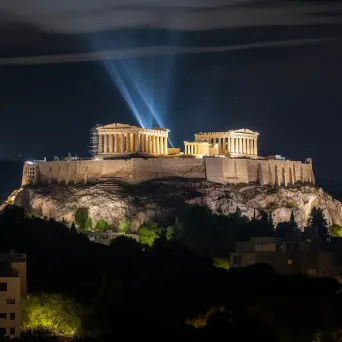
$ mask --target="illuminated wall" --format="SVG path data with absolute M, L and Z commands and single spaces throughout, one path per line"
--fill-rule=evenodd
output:
M 224 158 L 135 158 L 124 160 L 103 160 L 59 161 L 43 162 L 37 163 L 35 177 L 31 179 L 27 178 L 27 168 L 32 168 L 32 165 L 24 165 L 23 176 L 23 186 L 27 183 L 44 184 L 60 183 L 65 184 L 78 184 L 95 183 L 107 178 L 117 178 L 128 183 L 137 183 L 148 180 L 172 177 L 203 179 L 218 183 L 257 183 L 263 185 L 286 185 L 301 182 L 311 183 L 315 182 L 311 163 L 304 163 L 296 161 Z

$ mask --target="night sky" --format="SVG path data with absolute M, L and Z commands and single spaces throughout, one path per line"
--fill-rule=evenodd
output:
M 132 1 L 87 0 L 71 1 L 29 0 L 0 0 L 0 111 L 2 120 L 0 126 L 0 159 L 11 159 L 20 154 L 26 158 L 63 157 L 69 152 L 84 157 L 88 157 L 89 129 L 96 124 L 122 123 L 151 125 L 160 123 L 171 130 L 171 140 L 174 145 L 183 148 L 183 141 L 193 139 L 193 134 L 202 131 L 221 131 L 240 128 L 248 128 L 259 132 L 259 154 L 278 153 L 296 161 L 312 156 L 316 176 L 342 180 L 342 136 L 340 132 L 342 107 L 342 4 L 338 2 L 301 2 L 195 1 L 167 1 Z

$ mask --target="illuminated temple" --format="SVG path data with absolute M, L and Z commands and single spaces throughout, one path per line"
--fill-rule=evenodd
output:
M 123 154 L 138 152 L 149 154 L 162 155 L 167 155 L 168 151 L 167 142 L 169 130 L 155 127 L 151 129 L 147 129 L 125 124 L 114 123 L 107 125 L 95 127 L 93 131 L 93 145 L 95 142 L 95 151 L 98 156 L 107 157 Z
M 195 141 L 192 142 L 184 141 L 185 149 L 184 154 L 197 155 L 224 155 L 232 157 L 251 157 L 249 158 L 257 157 L 258 153 L 257 148 L 257 142 L 259 133 L 246 129 L 240 129 L 236 130 L 231 130 L 224 132 L 215 132 L 199 133 L 195 134 Z
M 300 183 L 314 184 L 315 180 L 313 172 L 311 159 L 307 158 L 304 162 L 287 160 L 278 155 L 264 157 L 258 156 L 258 139 L 259 133 L 248 129 L 241 129 L 218 132 L 195 133 L 194 141 L 184 141 L 185 149 L 182 153 L 179 148 L 168 148 L 168 141 L 169 130 L 157 127 L 147 129 L 125 124 L 114 123 L 107 125 L 98 125 L 92 129 L 91 140 L 91 146 L 92 158 L 81 159 L 69 156 L 63 160 L 56 158 L 52 161 L 27 161 L 23 168 L 22 186 L 29 184 L 94 184 L 118 180 L 132 184 L 152 180 L 172 177 L 194 179 L 205 179 L 211 182 L 223 184 L 238 184 L 257 183 L 261 185 L 281 185 L 285 186 Z
M 149 129 L 142 128 L 126 124 L 114 123 L 107 125 L 99 125 L 94 128 L 92 136 L 93 154 L 100 158 L 109 158 L 127 154 L 136 153 L 160 156 L 180 154 L 180 149 L 168 148 L 168 138 L 169 130 L 157 127 Z M 246 129 L 239 129 L 237 130 L 230 130 L 223 132 L 218 132 L 196 133 L 194 142 L 184 141 L 184 154 L 197 157 L 210 156 L 244 157 L 253 158 L 258 157 L 257 144 L 259 133 Z

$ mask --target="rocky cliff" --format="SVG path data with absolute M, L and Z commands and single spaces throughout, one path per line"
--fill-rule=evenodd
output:
M 235 212 L 237 207 L 241 208 L 242 214 L 251 218 L 254 214 L 254 209 L 260 209 L 272 212 L 274 223 L 289 220 L 292 210 L 299 228 L 304 228 L 311 210 L 315 206 L 322 208 L 329 223 L 334 223 L 342 225 L 342 203 L 335 200 L 321 189 L 311 185 L 305 185 L 289 187 L 275 187 L 251 185 L 222 185 L 204 181 L 171 179 L 145 182 L 137 185 L 130 185 L 114 181 L 101 184 L 76 186 L 55 185 L 27 188 L 17 193 L 13 203 L 43 216 L 59 220 L 63 219 L 70 223 L 74 220 L 74 215 L 77 208 L 82 207 L 87 207 L 93 222 L 103 219 L 107 220 L 110 225 L 117 226 L 126 218 L 131 219 L 131 228 L 133 232 L 148 219 L 160 219 L 172 215 L 179 215 L 187 204 L 197 204 L 209 207 L 214 213 L 227 214 Z

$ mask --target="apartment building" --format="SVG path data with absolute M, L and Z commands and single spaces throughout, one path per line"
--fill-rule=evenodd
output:
M 21 311 L 20 300 L 22 295 L 26 295 L 26 258 L 25 254 L 17 253 L 11 251 L 0 255 L 0 339 L 3 337 L 16 338 L 20 338 Z

